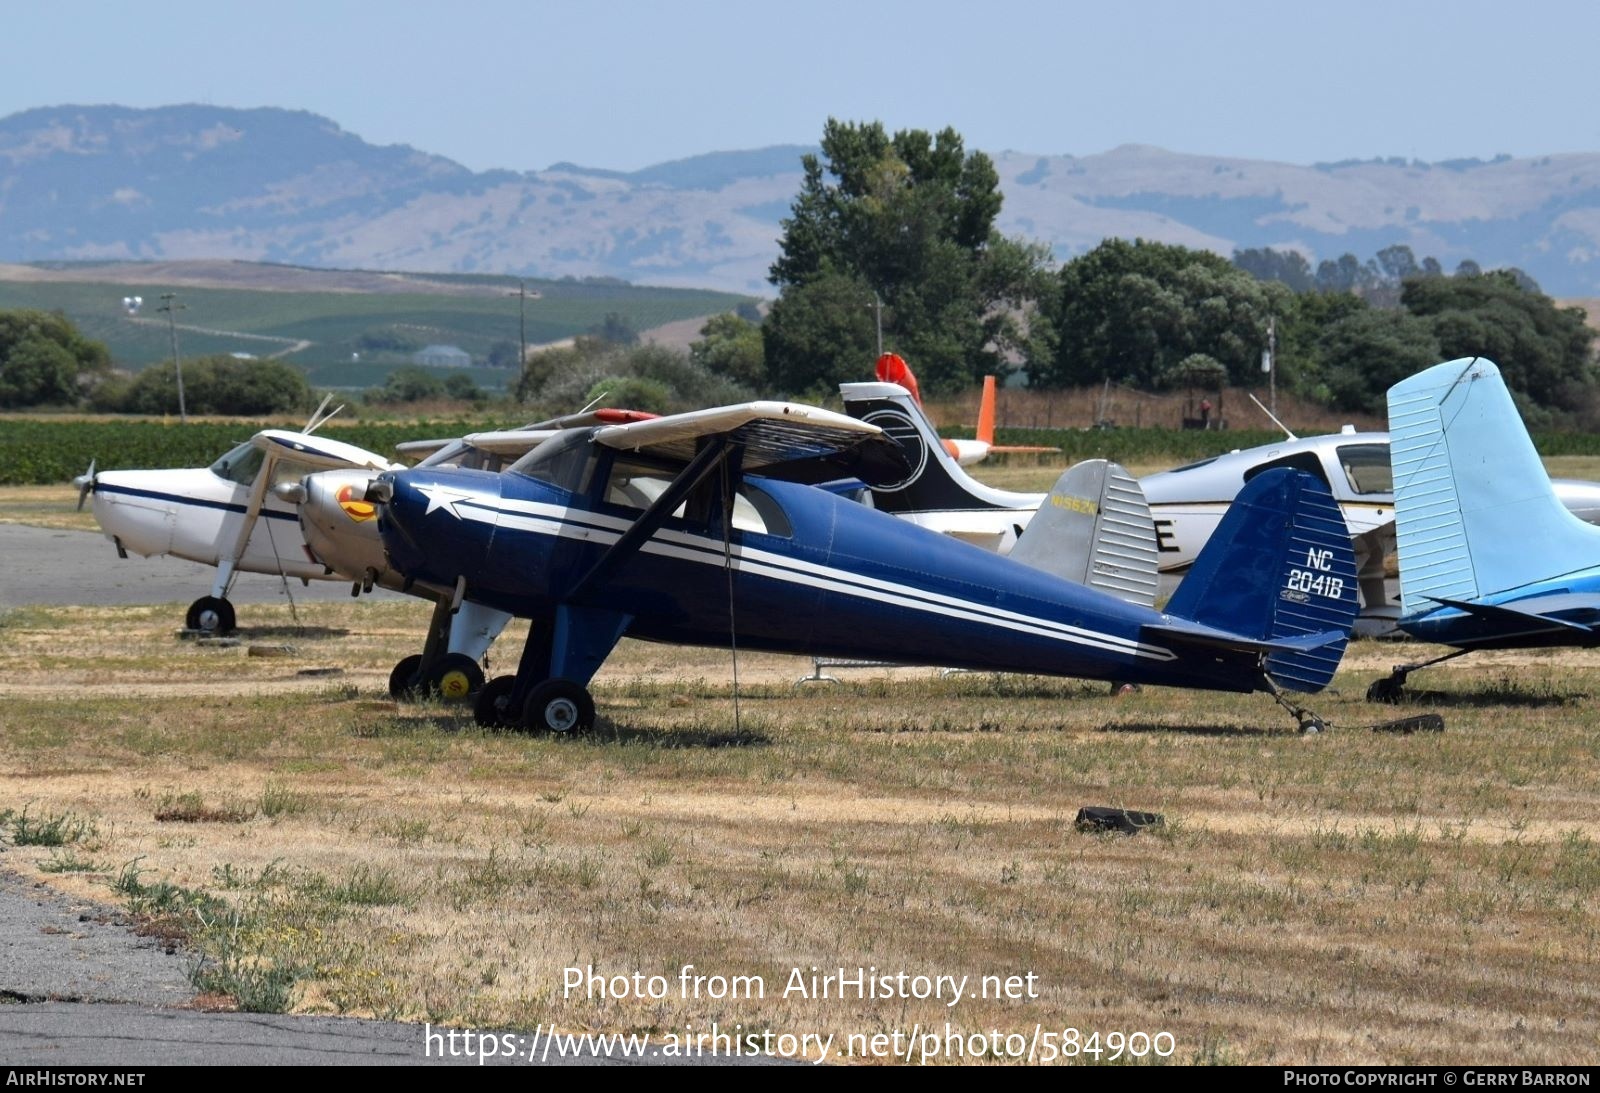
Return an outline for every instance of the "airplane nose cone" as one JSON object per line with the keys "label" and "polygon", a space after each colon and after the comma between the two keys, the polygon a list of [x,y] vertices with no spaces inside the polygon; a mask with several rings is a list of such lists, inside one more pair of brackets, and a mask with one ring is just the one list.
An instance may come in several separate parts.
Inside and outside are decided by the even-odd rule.
{"label": "airplane nose cone", "polygon": [[303,496],[298,503],[300,521],[308,546],[325,566],[352,579],[382,579],[388,568],[378,530],[378,507],[364,498],[373,474],[366,471],[335,471],[313,474],[294,484]]}

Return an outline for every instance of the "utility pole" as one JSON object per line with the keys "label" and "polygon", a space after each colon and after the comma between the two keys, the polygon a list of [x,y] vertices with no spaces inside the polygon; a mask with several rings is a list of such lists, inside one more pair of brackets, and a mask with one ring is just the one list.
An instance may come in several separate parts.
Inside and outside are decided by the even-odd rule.
{"label": "utility pole", "polygon": [[1267,346],[1262,355],[1262,371],[1269,375],[1269,410],[1275,419],[1276,411],[1275,378],[1275,351],[1276,347],[1275,326],[1275,317],[1269,317],[1269,324]]}
{"label": "utility pole", "polygon": [[175,317],[176,311],[186,309],[186,305],[178,302],[176,293],[163,293],[160,298],[165,302],[156,311],[167,313],[169,320],[169,328],[176,380],[181,425],[187,423],[185,396],[176,330]]}
{"label": "utility pole", "polygon": [[519,376],[526,363],[525,303],[528,298],[541,299],[540,293],[536,290],[531,293],[527,290],[525,280],[519,279],[519,290],[515,293],[506,294],[519,297],[519,351],[518,368]]}
{"label": "utility pole", "polygon": [[874,303],[876,330],[877,356],[881,357],[884,352],[881,313],[882,308],[881,297],[875,290],[874,297]]}

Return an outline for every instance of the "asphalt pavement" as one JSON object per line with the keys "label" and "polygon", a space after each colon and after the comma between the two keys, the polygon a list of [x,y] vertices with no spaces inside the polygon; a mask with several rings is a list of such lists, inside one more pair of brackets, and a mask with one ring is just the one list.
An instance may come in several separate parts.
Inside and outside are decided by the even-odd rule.
{"label": "asphalt pavement", "polygon": [[[60,604],[110,605],[178,603],[184,606],[209,593],[215,568],[170,557],[143,558],[135,554],[121,560],[110,540],[99,533],[0,523],[0,608]],[[240,573],[228,598],[237,605],[273,603],[326,601],[349,598],[351,585],[348,580],[312,581],[308,584],[260,574]],[[376,588],[371,596],[392,597],[400,595]]]}

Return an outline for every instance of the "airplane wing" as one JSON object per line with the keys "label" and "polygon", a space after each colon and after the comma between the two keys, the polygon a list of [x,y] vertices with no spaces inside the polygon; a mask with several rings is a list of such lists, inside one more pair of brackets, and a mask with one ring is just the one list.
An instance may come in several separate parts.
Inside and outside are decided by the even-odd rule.
{"label": "airplane wing", "polygon": [[396,451],[406,458],[424,460],[452,446],[463,444],[498,455],[507,461],[521,457],[542,441],[560,430],[591,425],[605,425],[652,420],[659,416],[648,412],[603,408],[597,410],[585,411],[525,425],[517,429],[478,432],[461,437],[406,441],[396,445]]}
{"label": "airplane wing", "polygon": [[323,437],[286,430],[270,429],[258,432],[252,439],[254,446],[266,453],[290,459],[298,463],[320,469],[367,468],[377,470],[398,469],[386,459],[355,445]]}
{"label": "airplane wing", "polygon": [[894,475],[904,477],[907,469],[901,447],[877,427],[842,414],[799,404],[763,401],[660,417],[652,420],[602,426],[593,434],[596,442],[618,449],[640,453],[669,462],[687,465],[694,459],[704,440],[721,437],[743,449],[741,465],[744,472],[812,483],[839,479],[843,470],[870,482]]}

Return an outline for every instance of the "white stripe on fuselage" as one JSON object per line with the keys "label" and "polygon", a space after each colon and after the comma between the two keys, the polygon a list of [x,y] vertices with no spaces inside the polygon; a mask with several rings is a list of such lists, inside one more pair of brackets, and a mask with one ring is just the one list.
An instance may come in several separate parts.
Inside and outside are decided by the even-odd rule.
{"label": "white stripe on fuselage", "polygon": [[[761,550],[736,545],[729,551],[740,569],[751,574],[1015,631],[1091,647],[1105,652],[1163,662],[1177,659],[1169,649],[998,608],[981,606],[959,598]],[[465,494],[451,489],[449,501],[432,507],[446,509],[453,517],[536,534],[580,540],[610,546],[633,524],[627,519],[547,503]],[[710,565],[723,565],[723,548],[691,534],[661,528],[641,549],[652,554]]]}

